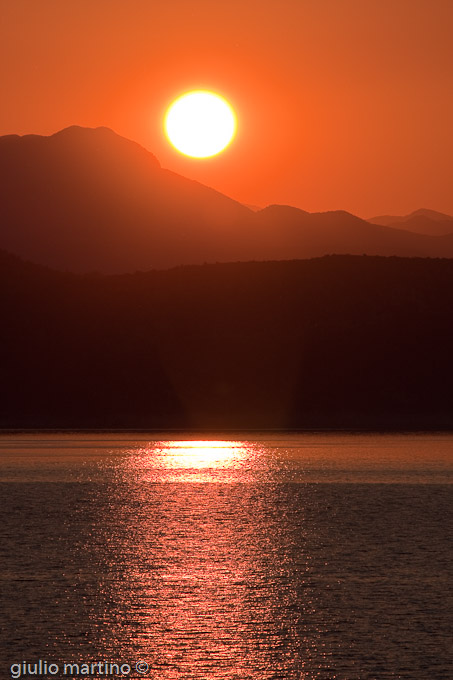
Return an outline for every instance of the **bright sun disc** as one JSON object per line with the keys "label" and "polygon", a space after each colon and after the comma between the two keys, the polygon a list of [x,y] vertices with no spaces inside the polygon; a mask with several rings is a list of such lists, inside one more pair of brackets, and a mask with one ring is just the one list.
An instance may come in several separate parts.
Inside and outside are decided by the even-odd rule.
{"label": "bright sun disc", "polygon": [[222,97],[215,93],[207,91],[193,91],[185,94],[176,99],[170,106],[165,117],[165,132],[170,142],[177,150],[186,155],[197,158],[209,157],[217,154],[226,148],[234,136],[237,124],[235,114],[229,103]]}

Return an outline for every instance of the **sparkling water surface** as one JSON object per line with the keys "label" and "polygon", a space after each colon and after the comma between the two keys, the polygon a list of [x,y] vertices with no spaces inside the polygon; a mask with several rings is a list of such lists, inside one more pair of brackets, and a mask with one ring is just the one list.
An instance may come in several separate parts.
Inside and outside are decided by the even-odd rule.
{"label": "sparkling water surface", "polygon": [[452,677],[452,566],[453,436],[446,434],[413,435],[290,434],[151,435],[129,434],[16,434],[0,436],[2,642],[0,678],[10,678],[12,664],[45,662],[58,665],[58,675],[40,673],[40,677],[63,677],[64,662],[106,662],[130,665],[128,674],[80,673],[74,677],[143,677],[166,680],[194,679],[243,680],[362,680],[369,679],[446,680]]}

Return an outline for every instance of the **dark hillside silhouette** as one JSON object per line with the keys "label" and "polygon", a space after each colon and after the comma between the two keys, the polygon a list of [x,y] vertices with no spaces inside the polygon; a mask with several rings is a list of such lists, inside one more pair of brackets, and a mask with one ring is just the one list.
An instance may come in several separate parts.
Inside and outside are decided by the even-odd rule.
{"label": "dark hillside silhouette", "polygon": [[332,253],[381,255],[453,257],[453,233],[440,237],[412,233],[405,228],[396,228],[368,222],[343,211],[312,214],[286,206],[272,206],[256,212],[214,190],[161,168],[156,158],[138,144],[123,138],[106,128],[89,129],[74,126],[48,137],[12,135],[0,138],[0,247],[32,261],[64,271],[118,273],[167,268],[175,265],[214,262],[306,258]]}
{"label": "dark hillside silhouette", "polygon": [[[155,344],[158,335],[151,330],[151,319],[146,319],[146,333],[129,332],[128,315],[124,300],[107,297],[101,300],[99,296],[99,281],[56,272],[23,262],[0,251],[0,317],[2,321],[0,333],[0,347],[3,360],[0,393],[0,427],[62,428],[120,428],[132,423],[137,427],[170,427],[175,421],[184,423],[184,416],[178,399],[163,370]],[[139,309],[133,309],[134,324],[140,324]]]}
{"label": "dark hillside silhouette", "polygon": [[0,256],[0,349],[4,359],[0,392],[0,428],[273,428],[348,427],[352,428],[453,428],[453,354],[453,260],[334,256],[305,261],[236,263],[179,267],[171,270],[111,276],[63,274],[27,263],[3,252]]}

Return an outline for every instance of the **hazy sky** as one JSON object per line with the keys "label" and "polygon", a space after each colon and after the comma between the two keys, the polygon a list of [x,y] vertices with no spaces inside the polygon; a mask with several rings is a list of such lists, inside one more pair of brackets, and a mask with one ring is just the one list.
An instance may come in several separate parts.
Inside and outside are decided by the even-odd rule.
{"label": "hazy sky", "polygon": [[[168,168],[213,187],[243,202],[264,206],[270,203],[286,203],[312,211],[343,208],[365,217],[385,213],[405,213],[422,206],[453,214],[453,0],[136,0],[1,0],[0,49],[0,134],[50,134],[73,123],[85,126],[105,125],[147,147]],[[167,144],[161,127],[167,105],[183,91],[200,88],[213,89],[229,99],[238,113],[239,131],[235,141],[225,153],[211,159],[195,160],[181,156]]]}

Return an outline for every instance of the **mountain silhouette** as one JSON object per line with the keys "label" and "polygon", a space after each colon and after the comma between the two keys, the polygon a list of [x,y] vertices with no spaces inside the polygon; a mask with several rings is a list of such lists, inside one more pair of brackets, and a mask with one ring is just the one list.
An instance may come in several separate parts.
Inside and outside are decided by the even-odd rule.
{"label": "mountain silhouette", "polygon": [[369,223],[345,211],[332,211],[321,213],[310,213],[288,206],[270,206],[255,214],[255,223],[259,222],[259,229],[261,245],[266,244],[269,256],[263,255],[263,246],[259,259],[289,259],[293,257],[302,258],[319,257],[326,254],[338,254],[396,256],[412,257],[427,256],[453,256],[453,235],[448,235],[440,241],[423,234],[416,234],[397,228],[393,228]]}
{"label": "mountain silhouette", "polygon": [[404,216],[393,216],[387,215],[375,217],[368,220],[371,223],[389,227],[393,227],[417,233],[435,236],[440,236],[453,233],[453,217],[439,212],[427,209],[420,209]]}
{"label": "mountain silhouette", "polygon": [[368,222],[343,211],[311,214],[288,206],[272,206],[255,211],[212,189],[162,168],[155,156],[139,145],[118,135],[108,128],[85,128],[73,126],[48,137],[33,135],[0,137],[0,247],[34,262],[67,271],[116,273],[167,268],[175,265],[214,262],[307,258],[333,253],[351,254],[453,257],[453,235],[435,237]]}
{"label": "mountain silhouette", "polygon": [[111,276],[71,274],[28,263],[0,250],[0,349],[4,358],[0,388],[0,428],[176,428],[200,430],[207,428],[409,428],[453,428],[453,359],[451,349],[453,329],[453,259],[333,256],[307,260],[227,263],[177,267],[173,269]]}
{"label": "mountain silhouette", "polygon": [[229,259],[232,254],[231,239],[250,212],[247,208],[214,190],[161,168],[156,158],[141,146],[123,138],[106,128],[91,129],[71,127],[49,137],[30,135],[22,137],[10,136],[0,138],[1,233],[0,246],[36,262],[75,271],[97,270],[111,272],[164,267],[197,260],[199,250],[206,257]]}

